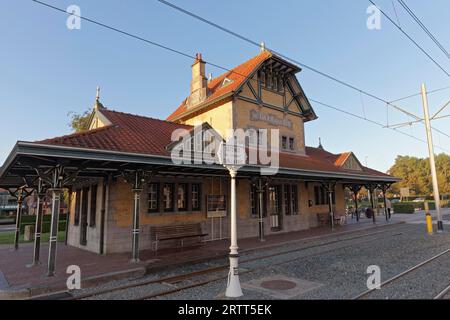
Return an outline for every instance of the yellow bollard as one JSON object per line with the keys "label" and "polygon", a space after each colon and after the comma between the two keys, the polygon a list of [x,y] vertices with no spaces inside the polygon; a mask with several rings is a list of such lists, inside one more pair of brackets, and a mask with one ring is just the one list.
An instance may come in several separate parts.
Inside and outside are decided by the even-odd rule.
{"label": "yellow bollard", "polygon": [[430,213],[428,211],[426,214],[426,218],[427,230],[429,234],[433,234],[432,218]]}
{"label": "yellow bollard", "polygon": [[431,215],[429,211],[429,207],[428,202],[424,202],[424,207],[426,214],[426,221],[428,234],[433,234],[432,218]]}

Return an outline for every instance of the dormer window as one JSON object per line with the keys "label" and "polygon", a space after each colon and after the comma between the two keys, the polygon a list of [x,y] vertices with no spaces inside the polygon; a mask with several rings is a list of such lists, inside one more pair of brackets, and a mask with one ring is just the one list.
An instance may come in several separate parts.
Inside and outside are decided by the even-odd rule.
{"label": "dormer window", "polygon": [[264,87],[266,82],[265,79],[265,73],[266,72],[262,71],[260,73],[260,81],[262,86]]}
{"label": "dormer window", "polygon": [[223,87],[231,83],[232,81],[232,80],[226,77],[225,77],[222,82],[221,86]]}
{"label": "dormer window", "polygon": [[259,73],[259,79],[261,87],[271,91],[280,92],[280,93],[284,92],[284,85],[283,81],[284,75],[279,73],[272,72],[269,70],[261,70]]}
{"label": "dormer window", "polygon": [[278,91],[283,92],[284,90],[284,81],[282,77],[280,77],[279,80]]}

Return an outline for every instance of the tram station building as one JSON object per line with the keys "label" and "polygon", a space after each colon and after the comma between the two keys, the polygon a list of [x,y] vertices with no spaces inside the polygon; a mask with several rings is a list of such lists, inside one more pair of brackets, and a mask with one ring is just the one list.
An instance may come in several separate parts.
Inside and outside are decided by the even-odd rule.
{"label": "tram station building", "polygon": [[259,237],[262,227],[265,234],[290,232],[316,227],[324,223],[333,225],[345,212],[344,190],[349,188],[356,193],[363,186],[370,190],[379,189],[385,191],[396,178],[362,165],[352,152],[332,153],[321,147],[305,146],[305,123],[318,119],[296,76],[301,71],[299,67],[266,50],[262,50],[258,55],[216,78],[206,76],[205,63],[199,53],[193,64],[189,96],[164,120],[128,113],[103,106],[98,95],[91,114],[89,129],[82,132],[35,142],[18,141],[0,170],[0,188],[33,188],[41,194],[53,194],[53,206],[58,206],[64,189],[68,190],[69,210],[68,244],[100,254],[138,251],[132,255],[137,259],[139,249],[159,250],[163,248],[189,244],[198,240],[211,241],[230,237],[230,173],[222,164],[175,163],[171,155],[184,136],[180,135],[174,140],[175,132],[186,132],[193,141],[196,126],[212,130],[226,141],[231,129],[253,130],[258,133],[261,129],[278,129],[279,137],[278,169],[274,175],[261,175],[261,164],[245,165],[238,170],[236,176],[237,226],[238,238]]}

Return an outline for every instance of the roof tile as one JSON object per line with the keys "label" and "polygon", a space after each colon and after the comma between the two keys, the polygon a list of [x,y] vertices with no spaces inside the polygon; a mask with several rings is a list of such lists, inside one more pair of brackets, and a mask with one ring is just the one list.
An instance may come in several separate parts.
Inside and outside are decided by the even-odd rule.
{"label": "roof tile", "polygon": [[[93,149],[123,152],[138,153],[162,156],[170,156],[170,152],[165,148],[172,142],[171,137],[174,130],[179,129],[191,130],[192,126],[178,124],[172,122],[114,111],[105,108],[100,111],[108,118],[112,124],[101,128],[36,142],[36,143]],[[346,173],[355,173],[354,171],[342,168],[336,161],[347,154],[334,154],[318,148],[306,147],[306,155],[301,155],[283,152],[280,153],[280,167],[304,170]],[[363,172],[358,172],[358,174],[389,177],[389,175],[369,168],[363,167]]]}
{"label": "roof tile", "polygon": [[176,129],[191,129],[191,126],[178,124],[171,122],[125,113],[114,111],[105,108],[101,110],[104,115],[112,124],[111,125],[91,130],[36,142],[43,144],[60,145],[74,147],[116,151],[160,155],[166,156],[170,154],[165,148],[171,141],[172,132]]}

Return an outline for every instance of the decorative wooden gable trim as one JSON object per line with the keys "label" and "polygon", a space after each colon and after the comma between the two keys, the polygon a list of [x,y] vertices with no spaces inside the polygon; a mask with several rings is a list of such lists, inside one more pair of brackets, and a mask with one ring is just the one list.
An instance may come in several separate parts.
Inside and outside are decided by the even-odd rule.
{"label": "decorative wooden gable trim", "polygon": [[[235,97],[261,106],[284,111],[284,112],[299,116],[303,118],[307,121],[316,119],[317,118],[312,107],[305,94],[295,75],[301,69],[292,69],[292,66],[285,66],[278,58],[274,63],[273,58],[267,61],[254,70],[252,74],[245,80],[235,93]],[[273,68],[277,68],[276,70],[277,74],[283,74],[282,79],[282,83],[277,86],[281,86],[282,90],[272,90],[269,88],[265,88],[262,86],[261,75],[264,76],[266,71]],[[282,96],[282,103],[279,105],[274,105],[264,100],[264,97],[262,93],[263,89],[265,92],[269,92]]]}
{"label": "decorative wooden gable trim", "polygon": [[96,109],[98,110],[96,110],[92,112],[90,121],[89,126],[89,130],[100,128],[105,126],[112,125],[112,123],[108,120],[106,116],[102,114],[100,110]]}
{"label": "decorative wooden gable trim", "polygon": [[353,153],[354,152],[347,152],[349,153],[345,153],[341,154],[335,162],[335,165],[348,170],[361,171],[363,171],[363,168],[361,164],[357,158]]}

